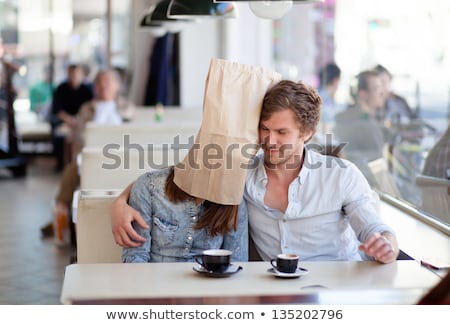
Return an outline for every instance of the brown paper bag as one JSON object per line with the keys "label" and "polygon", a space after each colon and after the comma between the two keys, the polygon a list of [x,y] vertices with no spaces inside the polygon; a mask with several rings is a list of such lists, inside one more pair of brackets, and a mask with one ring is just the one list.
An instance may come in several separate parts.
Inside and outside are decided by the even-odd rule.
{"label": "brown paper bag", "polygon": [[195,142],[185,159],[175,167],[174,182],[183,190],[193,196],[214,202],[229,205],[238,205],[242,200],[247,171],[250,163],[258,148],[258,123],[264,95],[269,87],[281,79],[281,75],[273,71],[219,59],[212,59],[205,86],[202,123]]}

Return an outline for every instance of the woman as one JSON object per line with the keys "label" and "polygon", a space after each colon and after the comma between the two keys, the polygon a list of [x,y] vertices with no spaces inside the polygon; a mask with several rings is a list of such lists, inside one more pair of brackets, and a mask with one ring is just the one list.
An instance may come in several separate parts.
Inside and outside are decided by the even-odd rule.
{"label": "woman", "polygon": [[221,248],[233,251],[232,260],[239,261],[248,261],[248,218],[246,204],[242,201],[241,205],[223,205],[193,197],[179,188],[173,181],[175,172],[173,166],[163,169],[151,171],[139,177],[132,186],[129,200],[129,204],[139,211],[145,222],[151,227],[147,228],[133,222],[133,227],[139,235],[143,236],[146,240],[142,246],[123,248],[122,260],[126,263],[165,262],[193,262],[195,254],[200,254],[203,250]]}

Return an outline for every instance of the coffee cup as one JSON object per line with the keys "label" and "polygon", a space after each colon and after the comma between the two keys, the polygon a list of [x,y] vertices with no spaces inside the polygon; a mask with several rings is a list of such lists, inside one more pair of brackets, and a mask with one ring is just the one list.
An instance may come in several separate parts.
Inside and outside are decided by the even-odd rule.
{"label": "coffee cup", "polygon": [[278,271],[284,273],[295,273],[298,267],[299,256],[295,254],[279,254],[276,258],[273,259],[272,258],[270,262],[273,267]]}
{"label": "coffee cup", "polygon": [[206,250],[201,253],[203,254],[195,255],[194,260],[200,265],[204,267],[208,271],[218,273],[222,273],[226,271],[230,265],[231,261],[232,251],[223,249],[209,249],[211,250]]}

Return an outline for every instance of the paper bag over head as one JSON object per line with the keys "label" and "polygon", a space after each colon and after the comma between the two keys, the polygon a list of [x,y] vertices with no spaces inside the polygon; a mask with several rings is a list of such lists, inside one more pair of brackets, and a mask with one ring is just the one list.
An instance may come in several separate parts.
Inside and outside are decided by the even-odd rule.
{"label": "paper bag over head", "polygon": [[281,79],[281,75],[271,70],[219,59],[212,59],[205,86],[202,123],[194,144],[182,162],[175,166],[174,181],[181,189],[192,196],[213,202],[228,205],[239,205],[242,200],[247,171],[250,167],[251,161],[259,148],[258,139],[258,124],[264,96],[268,89]]}

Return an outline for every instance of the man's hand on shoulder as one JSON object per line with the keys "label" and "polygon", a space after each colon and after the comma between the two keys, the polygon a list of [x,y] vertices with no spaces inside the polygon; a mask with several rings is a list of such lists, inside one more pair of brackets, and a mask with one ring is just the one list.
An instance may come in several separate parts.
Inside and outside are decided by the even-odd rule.
{"label": "man's hand on shoulder", "polygon": [[115,242],[122,247],[137,247],[146,241],[145,238],[139,235],[132,226],[132,222],[134,221],[142,227],[149,230],[149,226],[145,222],[139,212],[130,206],[129,206],[127,202],[132,185],[129,185],[112,203],[110,210],[112,230]]}

